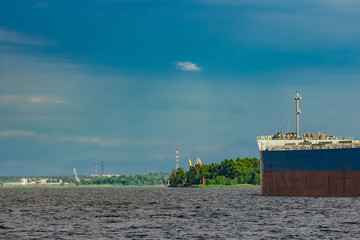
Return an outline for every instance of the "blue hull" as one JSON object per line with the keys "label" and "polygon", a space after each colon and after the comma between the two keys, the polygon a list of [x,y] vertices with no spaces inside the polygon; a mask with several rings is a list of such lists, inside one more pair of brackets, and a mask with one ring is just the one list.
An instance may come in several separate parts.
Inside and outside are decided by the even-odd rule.
{"label": "blue hull", "polygon": [[261,195],[274,196],[313,196],[322,197],[327,196],[340,197],[344,196],[351,197],[360,197],[360,148],[345,148],[341,149],[298,150],[278,151],[260,151],[261,171]]}
{"label": "blue hull", "polygon": [[262,168],[263,171],[360,171],[360,148],[346,148],[342,149],[330,149],[308,150],[300,150],[278,151],[264,151],[260,152],[261,156]]}

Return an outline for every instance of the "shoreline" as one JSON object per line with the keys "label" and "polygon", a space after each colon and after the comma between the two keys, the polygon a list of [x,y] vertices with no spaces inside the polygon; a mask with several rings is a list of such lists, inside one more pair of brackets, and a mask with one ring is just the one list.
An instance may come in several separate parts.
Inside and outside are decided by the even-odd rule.
{"label": "shoreline", "polygon": [[204,187],[201,183],[200,185],[192,185],[188,187],[191,188],[231,188],[235,187],[237,188],[241,187],[245,188],[250,187],[260,187],[260,185],[244,184],[228,185],[204,185]]}
{"label": "shoreline", "polygon": [[[159,188],[168,187],[164,185],[118,185],[102,184],[96,185],[98,184],[88,185],[64,184],[66,185],[10,185],[0,186],[0,189],[5,189],[26,188],[138,188],[145,187],[143,188],[155,187]],[[245,184],[227,185],[206,185],[204,186],[200,184],[201,185],[192,185],[186,188],[238,188],[240,187],[245,188],[260,187],[260,185]]]}
{"label": "shoreline", "polygon": [[130,188],[149,187],[167,187],[164,185],[118,185],[102,184],[96,185],[98,184],[90,185],[81,185],[71,184],[68,184],[64,185],[10,185],[0,186],[0,189],[3,189],[8,188],[6,189],[15,188],[104,188],[108,187],[117,188]]}

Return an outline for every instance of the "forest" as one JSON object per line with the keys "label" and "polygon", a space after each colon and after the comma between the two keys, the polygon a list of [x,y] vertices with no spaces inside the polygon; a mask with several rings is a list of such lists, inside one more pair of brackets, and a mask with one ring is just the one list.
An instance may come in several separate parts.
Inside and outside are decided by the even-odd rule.
{"label": "forest", "polygon": [[237,158],[236,160],[230,159],[231,160],[226,159],[218,163],[212,163],[208,165],[204,164],[203,165],[199,164],[190,167],[189,171],[186,171],[182,168],[178,168],[177,170],[174,170],[169,178],[169,186],[172,187],[189,187],[187,186],[202,184],[203,178],[205,178],[205,185],[226,185],[247,184],[260,185],[260,161],[256,158]]}

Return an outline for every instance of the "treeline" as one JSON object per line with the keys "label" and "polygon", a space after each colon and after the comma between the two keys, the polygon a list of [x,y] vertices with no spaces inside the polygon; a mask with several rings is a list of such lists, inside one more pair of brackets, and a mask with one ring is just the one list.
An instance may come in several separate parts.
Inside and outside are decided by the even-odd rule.
{"label": "treeline", "polygon": [[260,185],[260,161],[256,158],[246,158],[242,159],[238,158],[236,160],[230,159],[231,160],[226,159],[219,164],[217,163],[212,163],[208,165],[202,164],[204,165],[197,164],[196,166],[190,167],[189,171],[185,171],[183,168],[179,168],[176,170],[174,170],[169,178],[169,186],[174,187],[184,187],[192,185],[202,184],[202,179],[205,178],[205,183],[208,185],[226,185],[245,184],[249,184]]}
{"label": "treeline", "polygon": [[96,177],[89,179],[85,179],[81,180],[81,184],[90,185],[94,185],[92,184],[98,185],[103,184],[118,185],[129,186],[133,185],[134,186],[157,185],[167,185],[170,174],[168,173],[151,173],[147,174],[127,175],[116,176],[106,177]]}
{"label": "treeline", "polygon": [[[81,184],[88,185],[99,185],[104,184],[109,185],[118,185],[129,186],[134,185],[134,186],[157,185],[167,185],[170,173],[166,173],[158,172],[159,173],[154,173],[131,175],[126,175],[106,177],[106,176],[93,177],[81,175],[79,177],[81,181],[80,186]],[[29,182],[32,181],[37,181],[41,179],[48,179],[48,183],[59,182],[60,178],[64,184],[65,183],[75,184],[80,185],[76,181],[74,175],[68,176],[26,176]],[[0,186],[6,183],[13,182],[20,183],[21,176],[0,176]]]}

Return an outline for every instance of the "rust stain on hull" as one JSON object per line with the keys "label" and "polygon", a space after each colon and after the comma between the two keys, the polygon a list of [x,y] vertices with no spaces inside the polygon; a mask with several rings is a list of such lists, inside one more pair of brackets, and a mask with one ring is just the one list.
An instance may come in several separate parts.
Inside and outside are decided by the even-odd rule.
{"label": "rust stain on hull", "polygon": [[326,197],[360,197],[360,171],[261,171],[261,195],[268,196],[303,196]]}

